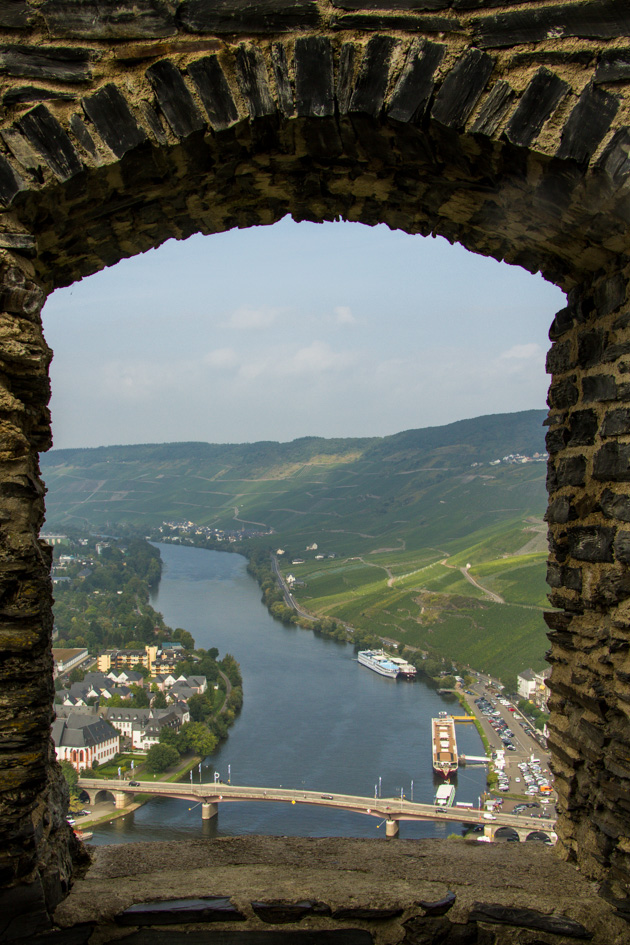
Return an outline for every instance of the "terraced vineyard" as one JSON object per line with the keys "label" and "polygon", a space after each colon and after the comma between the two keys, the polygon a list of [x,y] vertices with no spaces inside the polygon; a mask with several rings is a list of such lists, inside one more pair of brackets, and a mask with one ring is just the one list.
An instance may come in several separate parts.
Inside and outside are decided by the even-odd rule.
{"label": "terraced vineyard", "polygon": [[544,450],[543,411],[528,411],[520,414],[498,415],[381,438],[358,440],[301,439],[288,444],[268,443],[222,446],[192,443],[55,451],[41,458],[48,489],[48,528],[62,530],[76,524],[110,528],[124,522],[153,530],[164,521],[188,521],[234,532],[246,529],[248,546],[286,550],[278,560],[283,570],[297,578],[296,599],[310,613],[339,619],[409,646],[441,653],[504,676],[530,666],[542,669],[546,642],[542,613],[545,606],[545,462],[495,463],[509,453],[531,456]]}

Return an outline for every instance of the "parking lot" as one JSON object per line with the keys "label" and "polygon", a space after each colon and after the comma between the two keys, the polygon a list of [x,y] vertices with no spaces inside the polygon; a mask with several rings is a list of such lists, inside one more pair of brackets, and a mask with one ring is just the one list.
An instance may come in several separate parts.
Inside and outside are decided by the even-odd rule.
{"label": "parking lot", "polygon": [[532,725],[508,699],[480,684],[468,691],[472,710],[479,720],[491,746],[495,772],[498,778],[497,789],[494,793],[497,799],[503,798],[503,810],[524,814],[529,811],[531,816],[555,816],[555,797],[548,753],[541,748]]}

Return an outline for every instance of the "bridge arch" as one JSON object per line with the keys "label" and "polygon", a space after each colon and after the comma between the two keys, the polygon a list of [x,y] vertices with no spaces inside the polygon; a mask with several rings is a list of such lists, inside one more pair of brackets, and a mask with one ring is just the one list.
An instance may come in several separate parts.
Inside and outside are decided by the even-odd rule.
{"label": "bridge arch", "polygon": [[535,841],[547,843],[551,843],[552,839],[546,831],[540,830],[534,830],[525,836],[525,841]]}
{"label": "bridge arch", "polygon": [[494,833],[493,839],[499,841],[505,841],[520,842],[521,838],[518,830],[509,826],[503,826],[497,828]]}
{"label": "bridge arch", "polygon": [[[85,1],[81,6],[18,0],[0,10],[5,75],[0,156],[0,454],[2,622],[4,717],[10,763],[2,785],[3,845],[14,871],[5,883],[9,887],[36,876],[52,907],[72,876],[73,842],[63,822],[63,789],[59,769],[49,760],[52,698],[50,550],[38,539],[45,509],[37,453],[50,447],[48,366],[51,355],[41,332],[40,311],[48,292],[172,238],[272,223],[289,213],[297,220],[352,220],[449,238],[474,251],[540,272],[567,292],[569,302],[551,326],[549,435],[550,543],[552,710],[550,743],[559,798],[559,849],[619,899],[627,898],[630,856],[620,839],[629,834],[630,820],[612,801],[627,792],[628,608],[630,419],[628,281],[630,130],[625,124],[627,63],[614,42],[627,31],[627,17],[600,3],[571,1],[497,13],[501,0],[441,3],[439,16],[389,0],[380,13],[349,0],[306,0],[290,5],[274,0],[262,7],[198,0],[169,3],[141,0],[113,5]],[[13,856],[27,832],[35,838],[33,859]]]}

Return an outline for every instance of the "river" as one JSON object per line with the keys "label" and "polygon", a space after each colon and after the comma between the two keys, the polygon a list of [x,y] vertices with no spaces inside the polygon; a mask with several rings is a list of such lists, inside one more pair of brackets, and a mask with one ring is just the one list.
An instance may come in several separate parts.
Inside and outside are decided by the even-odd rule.
{"label": "river", "polygon": [[[231,653],[240,662],[245,704],[227,739],[202,766],[201,780],[213,781],[214,772],[236,784],[274,786],[371,796],[380,788],[382,797],[404,795],[417,801],[431,802],[437,785],[431,763],[430,719],[443,709],[459,714],[453,697],[442,696],[422,682],[400,682],[382,677],[357,664],[352,646],[320,638],[300,628],[288,628],[272,619],[261,602],[259,586],[246,571],[246,560],[239,555],[161,543],[164,575],[151,602],[170,626],[190,630],[198,646]],[[249,834],[315,836],[374,837],[386,829],[375,818],[323,808],[275,803],[223,803],[216,818],[202,823],[200,808],[176,799],[154,799],[135,812],[94,829],[93,843],[178,839]],[[463,768],[458,772],[456,800],[477,804],[486,782],[484,768]],[[400,835],[405,838],[445,836],[445,824],[402,821]],[[484,750],[474,725],[457,725],[459,751],[479,756]]]}

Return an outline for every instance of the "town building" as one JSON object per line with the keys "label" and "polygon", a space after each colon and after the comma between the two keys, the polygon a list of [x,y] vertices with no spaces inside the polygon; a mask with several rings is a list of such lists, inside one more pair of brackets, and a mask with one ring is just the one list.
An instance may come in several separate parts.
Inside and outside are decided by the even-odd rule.
{"label": "town building", "polygon": [[120,750],[120,735],[108,721],[91,713],[84,713],[80,710],[56,718],[52,726],[52,737],[55,747],[56,756],[59,761],[68,761],[80,772],[93,766],[95,762],[102,765],[113,759]]}
{"label": "town building", "polygon": [[81,647],[77,648],[52,648],[54,665],[53,672],[53,678],[65,675],[85,661],[88,657],[88,651],[86,647]]}

